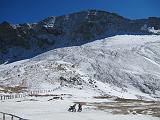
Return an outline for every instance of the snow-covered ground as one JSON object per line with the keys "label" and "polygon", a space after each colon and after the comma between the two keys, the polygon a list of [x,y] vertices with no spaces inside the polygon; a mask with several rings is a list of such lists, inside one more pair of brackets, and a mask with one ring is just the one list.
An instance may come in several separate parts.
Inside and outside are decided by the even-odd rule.
{"label": "snow-covered ground", "polygon": [[[11,92],[13,88],[20,87],[26,91],[43,90],[52,89],[54,94],[68,94],[73,96],[64,98],[64,100],[60,100],[48,101],[49,97],[37,98],[33,98],[37,101],[30,101],[31,98],[21,98],[17,103],[16,100],[7,100],[4,102],[0,101],[0,107],[2,112],[12,113],[26,118],[40,120],[49,120],[55,118],[58,120],[74,119],[78,120],[83,118],[86,120],[108,119],[119,120],[123,119],[130,120],[134,119],[143,120],[157,120],[158,118],[146,115],[134,115],[130,114],[124,115],[114,115],[109,112],[98,110],[91,106],[84,105],[84,109],[82,113],[69,113],[67,110],[69,106],[75,102],[84,102],[86,103],[91,102],[93,103],[98,102],[99,104],[110,101],[112,99],[94,99],[94,96],[107,96],[113,98],[117,98],[134,99],[155,101],[159,101],[160,95],[160,36],[152,35],[137,36],[131,35],[120,35],[84,44],[86,45],[61,48],[49,51],[33,58],[9,64],[4,64],[0,65],[0,94],[4,94],[3,91]],[[12,86],[12,89],[8,88]]]}
{"label": "snow-covered ground", "polygon": [[[54,120],[52,119],[61,120],[79,120],[83,119],[84,120],[99,120],[97,119],[105,120],[109,119],[116,120],[135,120],[133,119],[142,120],[159,120],[159,118],[154,116],[148,115],[144,112],[144,114],[139,114],[135,112],[126,114],[111,114],[111,112],[104,110],[99,110],[94,108],[97,106],[92,106],[87,104],[95,103],[100,104],[98,105],[105,103],[110,102],[113,100],[105,99],[97,99],[89,97],[83,97],[83,98],[75,96],[70,97],[66,95],[67,96],[62,96],[63,100],[59,99],[55,99],[48,101],[50,99],[54,97],[29,97],[17,99],[12,100],[0,101],[0,105],[1,111],[14,114],[20,116],[20,117],[32,120]],[[74,104],[74,102],[80,102],[85,104],[82,106],[83,110],[82,112],[68,112],[68,110],[69,106]],[[51,94],[58,94],[57,92],[55,93],[54,92]],[[115,107],[117,103],[115,101]],[[143,103],[144,104],[148,105],[149,104]],[[0,119],[1,120],[2,116]]]}

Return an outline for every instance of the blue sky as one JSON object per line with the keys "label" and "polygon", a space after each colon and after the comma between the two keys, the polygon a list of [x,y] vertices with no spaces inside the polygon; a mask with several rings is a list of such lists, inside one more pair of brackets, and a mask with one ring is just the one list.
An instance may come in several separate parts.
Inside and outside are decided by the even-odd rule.
{"label": "blue sky", "polygon": [[36,22],[45,18],[44,17],[61,15],[78,11],[82,10],[93,9],[105,10],[106,11],[118,13],[118,14],[128,18],[135,19],[142,18],[146,18],[150,16],[155,16],[160,17],[160,0],[0,0],[0,22],[4,21],[8,21],[14,24],[19,23],[32,22]]}

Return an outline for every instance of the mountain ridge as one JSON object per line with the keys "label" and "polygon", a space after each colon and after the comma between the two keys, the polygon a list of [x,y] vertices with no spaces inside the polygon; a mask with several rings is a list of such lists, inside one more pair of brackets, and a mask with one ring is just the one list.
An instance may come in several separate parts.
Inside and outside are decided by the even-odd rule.
{"label": "mountain ridge", "polygon": [[98,10],[88,10],[60,16],[52,16],[45,19],[37,23],[29,24],[24,24],[12,25],[7,22],[0,23],[0,53],[1,59],[0,63],[8,62],[12,62],[23,59],[30,58],[47,51],[52,49],[65,47],[70,46],[80,45],[99,39],[105,38],[110,36],[127,34],[136,35],[140,35],[159,34],[160,24],[160,18],[155,17],[151,17],[147,19],[131,20],[123,17],[114,13]]}

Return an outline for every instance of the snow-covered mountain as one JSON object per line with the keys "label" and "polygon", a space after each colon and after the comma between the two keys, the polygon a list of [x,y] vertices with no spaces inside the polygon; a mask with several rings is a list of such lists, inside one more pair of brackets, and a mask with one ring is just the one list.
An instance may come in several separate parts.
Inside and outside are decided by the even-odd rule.
{"label": "snow-covered mountain", "polygon": [[60,16],[52,16],[45,19],[37,23],[25,24],[12,25],[7,22],[0,23],[0,63],[9,62],[30,58],[44,52],[57,48],[67,47],[77,45],[81,45],[99,39],[105,38],[109,36],[129,34],[136,35],[160,34],[160,18],[155,17],[151,17],[147,19],[131,20],[123,17],[116,14],[98,10],[86,10],[88,11],[83,11],[66,15]]}
{"label": "snow-covered mountain", "polygon": [[160,43],[160,36],[156,35],[116,35],[118,36],[109,37],[104,39],[100,39],[83,45],[60,48],[54,49],[39,55],[33,58],[22,61],[12,63],[8,64],[4,64],[0,65],[0,79],[1,91],[5,90],[9,91],[8,87],[13,87],[18,86],[22,88],[26,88],[28,90],[37,89],[54,88],[59,90],[76,91],[82,91],[82,95],[88,92],[89,95],[108,95],[126,98],[143,99],[150,99],[155,100],[160,97]]}

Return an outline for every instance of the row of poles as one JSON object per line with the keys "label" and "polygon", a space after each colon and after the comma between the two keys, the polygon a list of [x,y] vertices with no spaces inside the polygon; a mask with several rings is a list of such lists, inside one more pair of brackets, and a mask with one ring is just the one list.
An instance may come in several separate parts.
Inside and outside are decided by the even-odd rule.
{"label": "row of poles", "polygon": [[27,93],[22,93],[12,94],[4,95],[0,95],[0,100],[14,99],[17,98],[23,98],[27,96],[32,96],[37,95],[43,93],[47,93],[52,92],[60,88],[61,87],[58,87],[54,89],[44,90],[39,90],[31,91]]}
{"label": "row of poles", "polygon": [[[48,93],[56,90],[60,88],[61,87],[56,87],[58,88],[47,90],[39,90],[31,91],[27,93],[12,94],[6,95],[0,95],[0,100],[5,100],[9,99],[22,98],[28,96],[32,96],[37,95],[41,93]],[[6,120],[6,116],[10,116],[11,120],[14,120],[14,118],[17,120],[17,119],[20,120],[28,120],[23,118],[22,118],[18,116],[12,114],[1,112],[0,112],[2,115],[2,120]]]}
{"label": "row of poles", "polygon": [[0,100],[4,100],[11,99],[20,98],[28,96],[28,95],[24,93],[25,94],[20,93],[22,94],[17,94],[5,95],[0,95]]}

